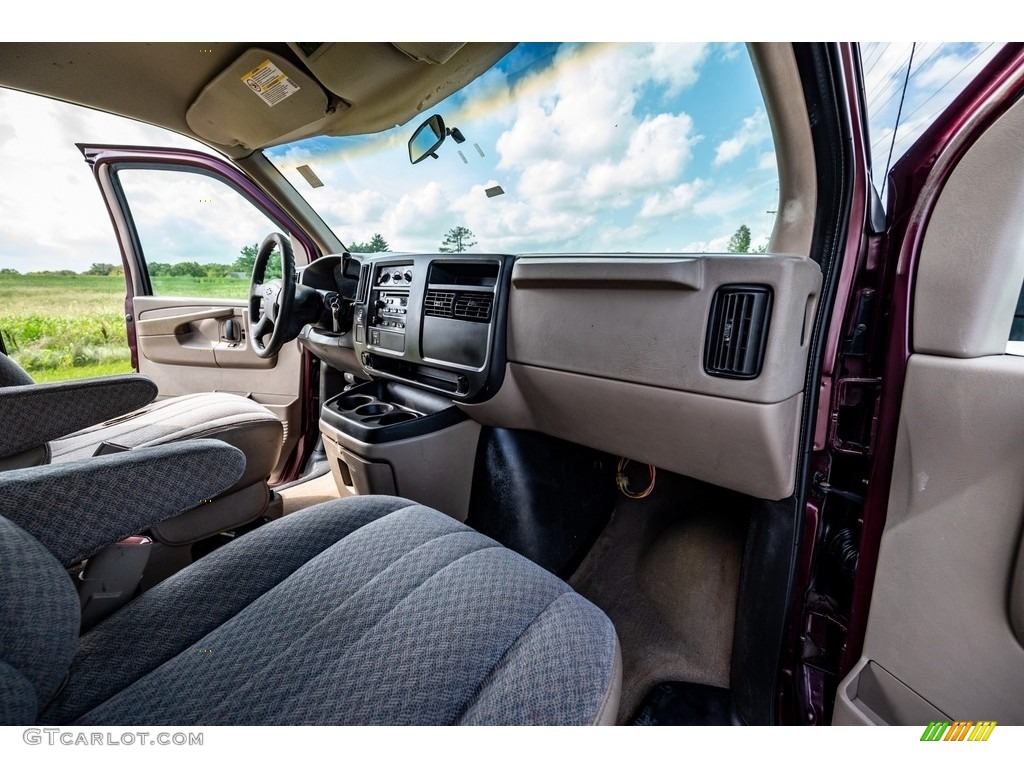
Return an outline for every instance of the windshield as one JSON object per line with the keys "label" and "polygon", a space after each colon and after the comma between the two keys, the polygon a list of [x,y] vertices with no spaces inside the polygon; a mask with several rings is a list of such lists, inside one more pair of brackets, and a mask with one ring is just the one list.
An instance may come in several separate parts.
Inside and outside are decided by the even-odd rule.
{"label": "windshield", "polygon": [[[314,138],[267,150],[267,155],[352,250],[515,252],[646,252],[755,251],[764,248],[772,229],[778,197],[777,169],[767,117],[750,60],[742,44],[560,44],[520,44],[483,76],[405,125],[375,135]],[[433,156],[411,164],[408,143],[419,123],[437,113],[451,132]]]}

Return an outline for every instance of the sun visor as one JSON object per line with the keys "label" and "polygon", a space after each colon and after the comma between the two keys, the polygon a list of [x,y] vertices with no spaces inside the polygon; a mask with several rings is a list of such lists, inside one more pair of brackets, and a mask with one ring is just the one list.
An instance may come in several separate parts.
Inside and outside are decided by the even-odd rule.
{"label": "sun visor", "polygon": [[267,50],[252,48],[245,52],[205,87],[186,113],[186,121],[193,131],[206,140],[226,147],[237,146],[252,150],[270,145],[325,117],[328,103],[327,96],[318,83],[289,61]]}

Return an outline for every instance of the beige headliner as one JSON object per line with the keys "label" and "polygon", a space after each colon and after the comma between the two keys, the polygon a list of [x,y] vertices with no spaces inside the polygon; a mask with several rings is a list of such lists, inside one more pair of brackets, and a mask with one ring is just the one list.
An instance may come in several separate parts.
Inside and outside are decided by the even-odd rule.
{"label": "beige headliner", "polygon": [[[234,158],[244,157],[258,148],[315,135],[350,135],[377,132],[407,121],[460,88],[491,67],[514,44],[506,43],[325,43],[308,57],[293,43],[5,43],[0,46],[0,85],[154,123],[204,142]],[[263,49],[308,79],[307,89],[320,89],[322,114],[303,113],[300,123],[289,126],[279,134],[248,145],[226,145],[191,129],[185,115],[206,87],[251,48]],[[240,123],[263,124],[267,105],[252,97],[245,113],[235,115]]]}

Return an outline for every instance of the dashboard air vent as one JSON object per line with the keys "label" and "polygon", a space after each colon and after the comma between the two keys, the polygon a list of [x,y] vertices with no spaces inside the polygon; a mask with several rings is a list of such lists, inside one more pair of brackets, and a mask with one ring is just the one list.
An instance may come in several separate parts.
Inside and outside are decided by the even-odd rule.
{"label": "dashboard air vent", "polygon": [[455,299],[454,292],[438,290],[427,290],[424,302],[424,315],[429,316],[447,318],[453,318],[453,307]]}
{"label": "dashboard air vent", "polygon": [[369,277],[369,267],[366,265],[361,265],[359,274],[357,290],[357,303],[365,304],[368,300],[370,284]]}
{"label": "dashboard air vent", "polygon": [[754,285],[727,285],[719,288],[713,297],[705,342],[704,368],[709,375],[728,378],[753,379],[760,375],[767,340],[772,300],[771,287]]}
{"label": "dashboard air vent", "polygon": [[489,322],[493,301],[493,294],[487,293],[465,293],[458,296],[454,306],[454,317],[458,319],[479,322]]}

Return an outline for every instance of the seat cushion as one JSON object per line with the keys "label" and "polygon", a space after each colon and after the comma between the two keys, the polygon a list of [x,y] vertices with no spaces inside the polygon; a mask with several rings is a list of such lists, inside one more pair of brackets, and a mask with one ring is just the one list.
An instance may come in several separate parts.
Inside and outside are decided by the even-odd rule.
{"label": "seat cushion", "polygon": [[619,673],[617,639],[608,618],[563,582],[522,557],[434,510],[390,497],[358,497],[319,505],[264,527],[228,545],[150,591],[83,637],[66,686],[43,717],[44,722],[82,724],[426,724],[495,723],[582,724],[596,722],[613,710]]}
{"label": "seat cushion", "polygon": [[232,444],[246,454],[246,472],[234,487],[244,487],[267,477],[277,463],[283,440],[283,425],[267,408],[246,398],[228,393],[202,393],[171,398],[153,403],[146,407],[50,442],[51,462],[56,463],[91,457],[100,443],[107,442],[130,448],[148,447],[186,439],[215,438]]}

